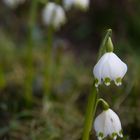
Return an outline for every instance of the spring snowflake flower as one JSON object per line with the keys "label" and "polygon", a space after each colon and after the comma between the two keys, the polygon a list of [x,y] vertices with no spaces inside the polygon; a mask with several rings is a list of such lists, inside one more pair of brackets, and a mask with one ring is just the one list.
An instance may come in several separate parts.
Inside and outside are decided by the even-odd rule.
{"label": "spring snowflake flower", "polygon": [[63,3],[66,10],[68,10],[73,6],[74,2],[74,0],[63,0]]}
{"label": "spring snowflake flower", "polygon": [[108,136],[109,136],[115,140],[117,139],[117,136],[123,137],[121,123],[119,118],[115,112],[110,109],[103,111],[95,120],[94,124],[94,128],[97,134],[98,140],[101,140]]}
{"label": "spring snowflake flower", "polygon": [[74,6],[83,10],[87,10],[89,6],[89,0],[63,0],[64,6],[68,11],[72,6]]}
{"label": "spring snowflake flower", "polygon": [[16,8],[19,4],[21,4],[25,2],[25,0],[3,0],[4,3],[8,6],[12,8]]}
{"label": "spring snowflake flower", "polygon": [[66,22],[66,18],[65,13],[62,7],[52,2],[49,2],[45,7],[43,10],[42,15],[43,20],[46,25],[51,25],[56,29],[60,28],[60,26]]}
{"label": "spring snowflake flower", "polygon": [[101,85],[102,79],[106,85],[109,86],[111,81],[113,80],[117,86],[119,86],[123,83],[121,83],[122,79],[127,71],[127,65],[123,62],[121,60],[117,55],[112,52],[108,52],[106,53],[102,56],[94,67],[93,72],[94,75],[96,80],[95,81],[95,86],[98,87],[100,83]]}
{"label": "spring snowflake flower", "polygon": [[89,0],[75,0],[75,4],[76,6],[86,10],[89,6]]}

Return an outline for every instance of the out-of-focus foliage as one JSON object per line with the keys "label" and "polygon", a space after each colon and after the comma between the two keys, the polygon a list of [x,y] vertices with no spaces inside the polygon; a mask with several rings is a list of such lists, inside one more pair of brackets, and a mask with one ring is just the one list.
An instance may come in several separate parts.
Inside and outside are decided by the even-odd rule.
{"label": "out-of-focus foliage", "polygon": [[[45,60],[45,50],[47,42],[47,36],[48,30],[43,24],[41,18],[41,12],[43,7],[43,3],[39,3],[37,18],[33,32],[33,36],[34,46],[32,51],[33,61],[33,82],[31,86],[33,90],[33,105],[29,107],[26,104],[24,90],[25,92],[27,65],[27,53],[28,47],[27,43],[28,33],[29,11],[30,11],[31,1],[27,0],[26,2],[14,9],[11,9],[5,5],[1,0],[0,3],[0,115],[0,139],[20,140],[30,139],[33,140],[80,140],[82,132],[84,115],[85,115],[86,100],[91,88],[93,79],[92,70],[94,63],[95,65],[98,50],[101,42],[104,31],[108,28],[112,28],[113,32],[113,40],[116,54],[122,58],[128,65],[128,72],[124,80],[124,85],[119,88],[112,86],[107,89],[103,86],[101,86],[101,93],[120,116],[125,135],[124,140],[133,139],[139,139],[140,137],[139,130],[140,132],[140,100],[140,88],[139,84],[140,80],[140,61],[140,43],[139,39],[140,35],[140,0],[92,0],[88,12],[83,12],[73,9],[67,12],[67,22],[60,30],[55,33],[53,40],[53,57],[55,64],[52,80],[51,101],[45,101],[43,94],[44,93],[43,89]],[[92,140],[96,138],[91,135]]]}

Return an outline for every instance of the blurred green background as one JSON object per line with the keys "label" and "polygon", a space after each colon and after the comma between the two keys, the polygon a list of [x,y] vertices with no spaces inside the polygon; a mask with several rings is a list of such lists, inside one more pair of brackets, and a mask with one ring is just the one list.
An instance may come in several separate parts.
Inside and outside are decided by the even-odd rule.
{"label": "blurred green background", "polygon": [[[67,23],[54,33],[52,53],[54,68],[51,76],[50,89],[51,96],[47,99],[44,95],[43,82],[44,84],[44,70],[46,66],[45,55],[45,49],[47,45],[48,31],[47,27],[42,24],[41,13],[44,6],[43,2],[38,3],[38,8],[36,14],[35,21],[31,35],[31,43],[30,40],[30,31],[29,27],[30,17],[30,11],[32,4],[32,0],[26,0],[26,2],[13,9],[8,7],[2,0],[0,2],[0,139],[5,140],[81,140],[84,118],[88,95],[92,86],[93,76],[92,71],[97,59],[98,50],[106,29],[111,28],[113,31],[113,41],[115,49],[115,53],[125,62],[128,64],[128,71],[123,81],[123,85],[118,88],[112,84],[108,89],[102,84],[100,95],[106,99],[110,104],[110,105],[119,115],[122,123],[125,139],[126,140],[136,140],[140,139],[140,86],[140,19],[140,0],[91,0],[89,9],[84,12],[77,9],[73,9],[66,12],[67,18]],[[91,135],[91,139],[96,139],[94,131]]]}

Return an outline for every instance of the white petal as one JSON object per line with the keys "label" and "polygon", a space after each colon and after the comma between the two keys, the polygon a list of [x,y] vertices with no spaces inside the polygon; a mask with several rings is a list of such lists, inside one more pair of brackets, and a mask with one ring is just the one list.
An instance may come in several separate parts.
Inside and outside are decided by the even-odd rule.
{"label": "white petal", "polygon": [[110,135],[115,132],[115,133],[119,133],[121,130],[122,129],[120,120],[118,116],[115,112],[110,109],[108,111],[108,117],[107,118],[109,119],[108,122],[111,128],[110,133],[109,131]]}
{"label": "white petal", "polygon": [[66,19],[65,13],[62,7],[52,2],[49,2],[44,9],[42,13],[42,17],[45,24],[47,25],[51,25],[57,29],[64,23],[65,23]]}
{"label": "white petal", "polygon": [[97,116],[94,122],[94,128],[98,136],[100,134],[98,133],[103,133],[103,138],[107,136],[107,133],[106,135],[104,131],[105,131],[104,123],[105,125],[105,116],[106,118],[105,113],[104,111],[98,116]]}
{"label": "white petal", "polygon": [[109,54],[107,52],[108,55],[106,56],[108,56],[106,61],[103,65],[102,67],[102,71],[101,76],[102,74],[102,79],[109,78],[112,80],[111,74],[110,71],[111,71],[110,67],[108,59],[109,61]]}
{"label": "white petal", "polygon": [[23,3],[24,2],[26,1],[24,0],[3,0],[4,3],[8,6],[12,8],[14,8],[18,6],[18,5]]}
{"label": "white petal", "polygon": [[108,55],[106,52],[99,60],[95,66],[94,65],[93,71],[94,77],[98,79],[99,81],[99,83],[101,83],[102,75],[102,71],[103,67],[107,60],[108,56]]}
{"label": "white petal", "polygon": [[105,117],[106,115],[105,119],[106,118],[104,126],[105,128],[105,134],[108,135],[112,134],[112,127],[110,119],[109,108],[107,111],[103,111],[105,112]]}
{"label": "white petal", "polygon": [[12,8],[14,8],[17,4],[18,3],[14,0],[3,0],[4,3],[8,6]]}
{"label": "white petal", "polygon": [[69,10],[72,6],[74,4],[74,0],[63,0],[63,4],[66,10]]}
{"label": "white petal", "polygon": [[89,0],[75,0],[74,2],[75,6],[79,7],[83,9],[87,9],[89,6]]}
{"label": "white petal", "polygon": [[45,7],[43,10],[42,15],[44,23],[48,25],[52,23],[52,17],[54,12],[56,8],[56,7],[55,3],[51,2],[49,2]]}
{"label": "white petal", "polygon": [[57,7],[54,20],[53,23],[54,21],[53,25],[54,23],[54,27],[59,28],[61,24],[62,26],[63,22],[64,24],[66,20],[65,16],[66,18],[65,13],[61,6],[57,6]]}
{"label": "white petal", "polygon": [[125,74],[127,71],[127,65],[122,61],[121,60],[116,54],[112,53],[110,53],[109,56],[109,62],[108,60],[110,67],[110,71],[112,79],[114,80],[120,77],[121,78],[123,78]]}

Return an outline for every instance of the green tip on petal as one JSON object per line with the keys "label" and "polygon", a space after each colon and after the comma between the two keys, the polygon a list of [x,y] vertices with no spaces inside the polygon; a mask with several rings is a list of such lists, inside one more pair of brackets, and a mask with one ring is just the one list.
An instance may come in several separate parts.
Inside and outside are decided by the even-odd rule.
{"label": "green tip on petal", "polygon": [[101,132],[99,132],[98,136],[98,140],[102,140],[104,136],[105,135]]}
{"label": "green tip on petal", "polygon": [[88,6],[84,6],[80,4],[78,4],[76,5],[74,6],[78,8],[82,11],[87,11],[88,10]]}
{"label": "green tip on petal", "polygon": [[103,138],[102,137],[98,137],[98,140],[102,140]]}
{"label": "green tip on petal", "polygon": [[106,77],[104,80],[105,85],[108,86],[109,86],[111,81],[109,77]]}
{"label": "green tip on petal", "polygon": [[122,80],[120,76],[119,79],[118,77],[115,81],[115,84],[118,86],[122,85]]}
{"label": "green tip on petal", "polygon": [[123,135],[122,130],[119,131],[119,135],[122,139]]}
{"label": "green tip on petal", "polygon": [[112,136],[113,140],[116,140],[117,138],[117,133],[115,132],[113,132],[111,138]]}
{"label": "green tip on petal", "polygon": [[99,85],[99,81],[96,77],[95,82],[95,87],[97,88]]}

